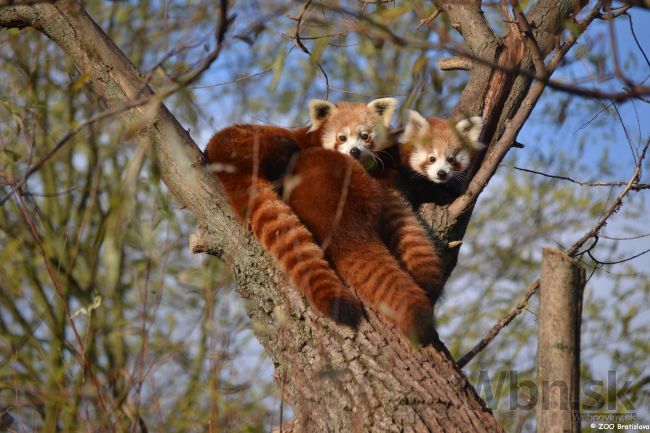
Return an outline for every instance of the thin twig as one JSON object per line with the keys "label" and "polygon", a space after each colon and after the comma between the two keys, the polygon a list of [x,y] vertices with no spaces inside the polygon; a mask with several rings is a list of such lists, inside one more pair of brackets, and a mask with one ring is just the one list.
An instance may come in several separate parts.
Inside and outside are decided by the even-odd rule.
{"label": "thin twig", "polygon": [[599,265],[612,265],[627,262],[642,256],[650,252],[650,249],[647,249],[647,250],[624,259],[613,261],[603,261],[595,258],[589,250],[587,251],[586,252],[591,259]]}
{"label": "thin twig", "polygon": [[629,194],[629,192],[634,190],[633,186],[638,183],[642,173],[642,168],[650,142],[650,138],[648,138],[640,154],[633,174],[628,183],[621,193],[618,196],[608,210],[591,230],[586,233],[567,250],[567,254],[571,257],[577,256],[580,249],[586,241],[592,238],[596,238],[599,234],[601,229],[606,225],[608,219],[619,210],[625,197]]}
{"label": "thin twig", "polygon": [[[607,187],[618,186],[624,186],[628,185],[628,182],[619,181],[613,182],[590,182],[578,181],[570,177],[550,174],[538,171],[520,167],[511,165],[502,164],[502,166],[520,171],[555,179],[568,181],[581,186]],[[632,190],[650,189],[650,184],[635,183],[631,187]]]}
{"label": "thin twig", "polygon": [[440,10],[436,10],[435,12],[428,17],[421,19],[416,27],[416,30],[420,28],[421,26],[426,24],[426,25],[430,26],[433,21],[439,16],[441,12]]}
{"label": "thin twig", "polygon": [[[31,216],[19,192],[16,196],[16,201],[21,211],[24,220],[41,254],[47,271],[63,306],[67,318],[79,347],[73,355],[79,358],[80,362],[85,370],[87,371],[97,395],[100,409],[108,416],[111,416],[107,411],[99,382],[93,371],[86,352],[86,348],[74,322],[64,291],[54,269],[44,246],[41,238]],[[115,433],[115,427],[111,422],[111,430]]]}
{"label": "thin twig", "polygon": [[539,287],[540,281],[538,280],[531,284],[525,294],[505,316],[498,320],[494,326],[490,330],[479,342],[476,346],[457,361],[458,368],[463,368],[479,353],[492,342],[502,329],[506,326],[526,308],[529,300]]}
{"label": "thin twig", "polygon": [[298,47],[304,52],[309,55],[311,55],[311,53],[307,48],[301,41],[300,34],[303,16],[304,16],[308,8],[312,2],[312,0],[308,0],[303,6],[301,12],[297,18],[296,29],[294,35],[294,39]]}

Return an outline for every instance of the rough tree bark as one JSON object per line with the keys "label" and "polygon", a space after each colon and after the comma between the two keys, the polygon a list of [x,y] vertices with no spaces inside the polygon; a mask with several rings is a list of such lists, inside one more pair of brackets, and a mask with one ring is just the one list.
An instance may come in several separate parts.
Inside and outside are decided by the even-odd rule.
{"label": "rough tree bark", "polygon": [[567,255],[557,250],[548,248],[543,251],[540,285],[540,305],[538,317],[539,325],[537,361],[537,375],[539,395],[536,409],[537,417],[537,433],[547,433],[580,433],[580,421],[574,414],[578,415],[579,407],[580,358],[580,333],[582,306],[582,295],[585,283],[585,270],[577,262]]}
{"label": "rough tree bark", "polygon": [[[338,327],[309,310],[300,296],[275,268],[270,258],[237,222],[217,181],[202,169],[204,161],[198,148],[166,108],[154,98],[152,102],[120,113],[122,121],[129,127],[142,129],[140,136],[158,162],[164,181],[179,203],[195,215],[199,229],[191,241],[194,252],[207,252],[221,257],[232,269],[258,338],[275,364],[278,385],[296,415],[293,431],[336,431],[497,432],[503,430],[454,363],[442,343],[422,349],[411,346],[392,328],[378,319],[371,310],[357,332]],[[0,3],[0,27],[34,27],[52,39],[88,78],[90,89],[110,108],[118,108],[154,93],[142,82],[139,73],[75,0],[64,0],[51,3],[31,4]],[[516,112],[530,85],[530,80],[511,77],[492,67],[473,61],[468,84],[460,99],[456,113],[488,114],[488,129],[497,138],[511,114]],[[435,2],[457,24],[473,54],[489,62],[511,65],[530,55],[514,36],[501,41],[483,18],[479,1],[439,1]],[[467,206],[426,209],[427,218],[443,240],[461,239],[468,221],[473,201],[480,190],[466,200]],[[533,8],[537,31],[556,35],[568,11],[579,9],[583,3],[576,0],[542,1]],[[457,249],[446,252],[450,272],[456,259]],[[493,158],[500,162],[510,145]]]}

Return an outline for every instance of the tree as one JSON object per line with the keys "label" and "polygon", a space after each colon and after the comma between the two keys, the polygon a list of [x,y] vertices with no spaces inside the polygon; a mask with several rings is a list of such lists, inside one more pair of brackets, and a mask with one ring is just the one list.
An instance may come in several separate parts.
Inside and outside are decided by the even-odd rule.
{"label": "tree", "polygon": [[[196,217],[199,230],[192,236],[192,250],[218,255],[231,267],[241,295],[247,299],[247,312],[255,322],[266,325],[255,333],[276,366],[277,381],[283,397],[292,405],[295,415],[294,430],[334,431],[365,430],[389,431],[403,428],[418,431],[497,431],[501,429],[452,360],[442,343],[423,350],[411,347],[371,313],[357,333],[337,327],[311,312],[275,269],[271,260],[234,218],[221,189],[210,174],[202,170],[202,157],[187,133],[161,103],[161,99],[186,89],[220,56],[234,19],[222,1],[214,45],[198,62],[196,67],[173,79],[172,85],[154,94],[136,70],[79,5],[71,0],[52,3],[11,2],[0,9],[2,27],[34,27],[56,42],[80,72],[79,84],[88,86],[109,108],[72,129],[46,157],[29,166],[28,174],[9,181],[10,195],[21,196],[28,177],[42,166],[80,130],[116,114],[143,145],[141,156],[149,152],[172,195]],[[559,67],[582,33],[597,19],[615,19],[628,11],[629,5],[615,8],[603,0],[588,8],[585,1],[539,1],[523,12],[516,1],[504,9],[509,25],[501,39],[485,17],[480,2],[435,2],[436,9],[429,22],[441,13],[462,36],[466,45],[444,44],[458,56],[440,63],[445,68],[469,69],[469,77],[454,110],[455,114],[481,114],[486,121],[484,140],[491,145],[466,192],[451,205],[444,208],[429,206],[421,211],[442,244],[449,272],[455,267],[458,253],[457,241],[462,240],[477,199],[516,140],[518,134],[547,86],[568,94],[620,101],[647,95],[649,88],[620,77],[628,85],[624,91],[595,90],[549,79],[552,72]],[[394,45],[396,54],[403,47],[431,48],[429,41],[400,35],[391,30],[391,23],[412,9],[378,5],[375,14],[366,14],[331,3],[307,4],[298,12],[293,40],[325,76],[327,69],[318,37],[308,50],[301,35],[308,20],[317,23],[329,17],[352,18],[359,37],[377,46],[387,43]],[[78,348],[70,351],[78,357],[85,378],[96,382],[81,336],[76,336]],[[606,218],[566,250],[570,256],[585,255],[584,243],[597,237]],[[631,190],[641,190],[640,173],[647,144],[639,154],[636,172],[619,197],[621,201]],[[23,202],[17,198],[20,210],[32,232],[35,244],[40,244],[38,233]],[[97,413],[110,413],[100,385],[96,383]],[[41,247],[44,262],[55,286],[58,279],[47,250]],[[75,327],[66,300],[61,303],[73,331]],[[283,73],[282,62],[274,63],[274,79]],[[258,32],[268,17],[262,16],[251,28]],[[526,300],[534,293],[534,283],[526,296]],[[451,38],[440,26],[441,37]],[[247,34],[233,35],[245,39]],[[416,2],[413,9],[423,6]]]}

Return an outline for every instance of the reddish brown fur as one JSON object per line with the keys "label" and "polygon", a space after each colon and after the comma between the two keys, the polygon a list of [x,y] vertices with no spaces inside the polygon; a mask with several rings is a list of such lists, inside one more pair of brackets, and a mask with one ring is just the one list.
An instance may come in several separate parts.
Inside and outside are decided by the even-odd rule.
{"label": "reddish brown fur", "polygon": [[[308,226],[319,241],[327,243],[327,255],[338,271],[357,291],[362,300],[388,318],[409,336],[421,342],[427,342],[433,337],[433,303],[438,298],[442,284],[438,257],[426,233],[400,195],[384,190],[357,162],[342,154],[321,148],[305,150],[320,144],[327,121],[311,134],[306,127],[295,131],[270,126],[236,125],[221,131],[212,138],[205,152],[208,161],[218,166],[216,172],[238,214],[249,223],[255,236],[274,257],[290,280],[303,292],[313,307],[341,323],[355,326],[360,318],[360,305],[353,293],[343,285],[324,259],[322,250],[295,214]],[[273,182],[281,179],[291,160],[301,149],[305,151],[298,156],[294,174],[300,178],[297,186],[289,191],[291,209],[281,201],[275,191]],[[382,235],[398,256],[403,266],[413,277],[403,270],[382,241]],[[347,185],[348,198],[339,209],[340,197]],[[348,107],[337,112],[344,116]],[[425,288],[426,293],[417,284]]]}
{"label": "reddish brown fur", "polygon": [[[217,170],[216,173],[223,185],[231,203],[242,220],[249,223],[253,233],[265,249],[269,251],[293,284],[305,295],[309,303],[320,312],[345,325],[356,326],[361,318],[361,304],[351,291],[343,284],[324,258],[322,249],[315,243],[312,236],[291,210],[278,196],[271,181],[279,179],[283,174],[292,156],[302,146],[309,147],[311,138],[315,133],[307,134],[306,129],[294,131],[268,126],[236,125],[218,132],[210,141],[205,151],[206,159],[213,164],[226,164],[232,166],[229,170]],[[301,138],[300,142],[293,137]]]}
{"label": "reddish brown fur", "polygon": [[390,249],[399,259],[403,266],[417,284],[426,291],[431,302],[434,306],[441,294],[444,283],[444,276],[441,270],[441,262],[429,234],[423,227],[407,202],[400,193],[391,188],[385,188],[384,210],[382,217],[382,227],[385,241]]}
{"label": "reddish brown fur", "polygon": [[[416,230],[417,221],[401,198],[385,191],[377,181],[370,177],[363,167],[348,156],[325,149],[311,149],[304,152],[297,158],[294,174],[299,177],[300,182],[291,192],[288,204],[319,241],[327,243],[326,256],[330,259],[338,273],[353,287],[364,303],[374,308],[396,325],[408,336],[422,343],[428,343],[433,336],[433,307],[426,294],[400,266],[382,240],[384,216],[392,216],[398,219],[388,227],[396,232],[388,235],[401,249],[415,247],[414,251],[403,251],[401,257],[407,269],[414,270],[416,277],[430,285],[432,272],[438,285],[441,281],[435,250],[429,250],[436,260],[424,260],[425,255],[421,247],[428,242],[417,241],[412,237],[423,233],[423,229]],[[423,269],[424,264],[435,266],[436,271],[430,272]]]}

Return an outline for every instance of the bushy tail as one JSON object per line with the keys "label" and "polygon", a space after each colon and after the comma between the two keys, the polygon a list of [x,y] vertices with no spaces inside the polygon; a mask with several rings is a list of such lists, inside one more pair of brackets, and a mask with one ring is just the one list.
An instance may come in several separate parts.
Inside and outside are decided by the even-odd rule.
{"label": "bushy tail", "polygon": [[361,303],[351,290],[344,285],[325,259],[322,249],[315,242],[311,234],[290,209],[278,196],[269,182],[263,179],[245,180],[239,176],[230,178],[225,174],[220,176],[235,210],[243,219],[245,215],[254,235],[266,250],[270,252],[282,270],[293,284],[304,294],[312,307],[341,324],[356,327],[362,315]]}
{"label": "bushy tail", "polygon": [[379,239],[373,242],[367,242],[343,252],[332,251],[332,256],[339,274],[353,286],[364,303],[371,306],[393,323],[408,337],[421,344],[428,344],[434,336],[433,323],[433,308],[424,291],[416,285],[410,276],[402,270],[399,264]]}
{"label": "bushy tail", "polygon": [[441,261],[428,233],[421,224],[408,203],[397,191],[391,189],[386,191],[382,225],[386,242],[390,249],[397,257],[416,283],[426,291],[432,304],[436,302],[441,295],[444,282],[444,276],[441,269]]}

